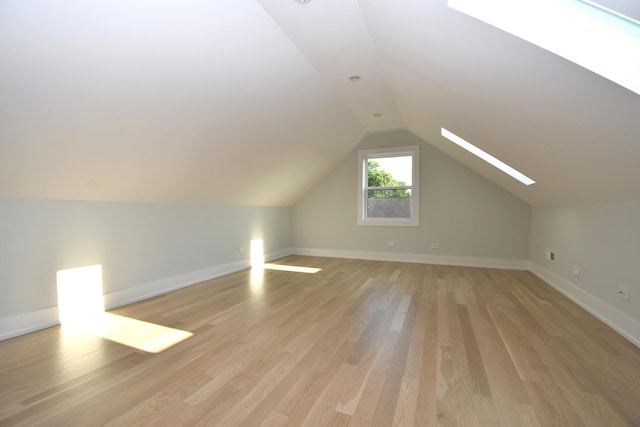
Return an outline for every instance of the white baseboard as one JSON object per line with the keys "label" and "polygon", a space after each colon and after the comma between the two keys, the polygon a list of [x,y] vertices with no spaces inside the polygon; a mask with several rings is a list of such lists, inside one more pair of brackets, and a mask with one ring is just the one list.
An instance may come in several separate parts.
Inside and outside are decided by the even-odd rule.
{"label": "white baseboard", "polygon": [[507,259],[475,257],[430,255],[426,254],[406,253],[386,252],[343,250],[322,249],[312,248],[293,248],[293,254],[300,255],[339,258],[371,260],[403,262],[459,266],[489,268],[507,269],[516,270],[529,270],[529,260]]}
{"label": "white baseboard", "polygon": [[[287,248],[265,255],[265,260],[270,261],[293,254],[299,255],[342,258],[420,263],[474,267],[522,270],[528,270],[615,330],[635,345],[640,347],[640,323],[570,282],[541,266],[526,260],[432,255],[404,253],[321,249],[309,248]],[[110,309],[159,295],[239,271],[250,267],[250,259],[239,260],[139,285],[123,290],[105,294],[105,308]],[[53,326],[59,323],[58,306],[52,306],[41,310],[0,318],[0,341]]]}
{"label": "white baseboard", "polygon": [[59,324],[58,306],[54,306],[48,308],[36,311],[0,318],[0,341],[50,327]]}
{"label": "white baseboard", "polygon": [[542,280],[583,308],[616,331],[636,346],[640,348],[640,322],[636,321],[605,302],[585,291],[579,287],[545,268],[539,264],[531,263],[530,271]]}
{"label": "white baseboard", "polygon": [[[250,259],[243,260],[222,264],[191,272],[134,286],[126,289],[109,293],[104,295],[105,309],[111,309],[149,298],[239,271],[250,267]],[[54,306],[41,310],[0,318],[0,341],[53,326],[59,324],[58,306]],[[270,261],[293,254],[292,248],[286,248],[266,255],[265,260]]]}
{"label": "white baseboard", "polygon": [[160,295],[199,283],[239,271],[250,267],[250,260],[243,260],[235,262],[229,263],[211,267],[179,275],[157,280],[121,290],[105,294],[104,299],[105,308],[109,310],[118,307]]}

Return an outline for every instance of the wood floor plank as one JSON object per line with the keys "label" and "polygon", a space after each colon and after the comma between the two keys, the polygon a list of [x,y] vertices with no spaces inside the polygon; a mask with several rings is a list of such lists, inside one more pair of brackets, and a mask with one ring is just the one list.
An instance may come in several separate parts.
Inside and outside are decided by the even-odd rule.
{"label": "wood floor plank", "polygon": [[422,340],[422,363],[419,378],[418,399],[420,403],[416,411],[416,426],[424,425],[435,426],[438,418],[437,396],[438,380],[438,358],[439,348],[437,344],[437,308],[436,299],[441,286],[437,278],[437,267],[427,266],[422,279],[422,286],[420,302],[420,311],[426,314],[426,323]]}
{"label": "wood floor plank", "polygon": [[640,426],[640,350],[582,309],[528,272],[316,257],[292,256],[279,260],[278,264],[321,268],[315,275],[285,270],[243,271],[113,310],[115,314],[192,332],[193,336],[161,352],[150,353],[89,334],[56,327],[0,342],[0,425],[15,426],[263,426],[520,426]]}

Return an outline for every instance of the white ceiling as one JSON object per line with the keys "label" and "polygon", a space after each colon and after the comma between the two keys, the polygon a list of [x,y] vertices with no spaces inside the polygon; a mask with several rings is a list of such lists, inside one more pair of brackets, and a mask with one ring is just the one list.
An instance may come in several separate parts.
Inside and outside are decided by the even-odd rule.
{"label": "white ceiling", "polygon": [[[446,0],[313,0],[304,6],[292,0],[158,0],[154,1],[8,0],[0,2],[0,197],[282,205],[290,205],[323,177],[370,131],[405,128],[531,204],[568,203],[640,198],[640,96],[546,51],[446,7]],[[439,135],[444,126],[538,181],[528,188],[462,151]],[[348,82],[350,75],[361,75],[359,83]]]}

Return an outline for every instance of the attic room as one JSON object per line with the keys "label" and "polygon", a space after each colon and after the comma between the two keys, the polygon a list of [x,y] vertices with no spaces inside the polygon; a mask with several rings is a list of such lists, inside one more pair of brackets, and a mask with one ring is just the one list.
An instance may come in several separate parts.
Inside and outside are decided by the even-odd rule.
{"label": "attic room", "polygon": [[[217,426],[302,425],[421,426],[444,425],[640,425],[640,282],[636,270],[640,249],[640,10],[624,0],[580,1],[505,1],[428,0],[399,3],[379,0],[7,1],[0,7],[0,425],[210,425]],[[410,210],[392,219],[371,214],[374,193],[401,194]],[[383,189],[367,181],[367,169],[401,155],[410,159]],[[479,151],[529,179],[525,184],[477,155]],[[476,147],[468,151],[458,144],[460,138]],[[607,43],[594,28],[615,37]],[[491,15],[489,4],[497,5],[501,13]]]}

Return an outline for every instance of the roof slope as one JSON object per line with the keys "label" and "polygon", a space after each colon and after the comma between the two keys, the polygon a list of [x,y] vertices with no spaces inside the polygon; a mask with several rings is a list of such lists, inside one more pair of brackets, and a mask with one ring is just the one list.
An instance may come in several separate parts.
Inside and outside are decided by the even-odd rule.
{"label": "roof slope", "polygon": [[[0,197],[179,202],[264,205],[290,205],[327,173],[367,132],[404,127],[531,204],[640,198],[640,96],[563,59],[446,7],[444,0],[393,2],[378,0],[316,0],[304,5],[291,0],[245,0],[132,2],[128,1],[22,1],[5,1],[0,4]],[[439,134],[443,125],[535,179],[537,184],[526,188],[448,143]],[[360,82],[349,82],[350,75],[360,75]]]}

